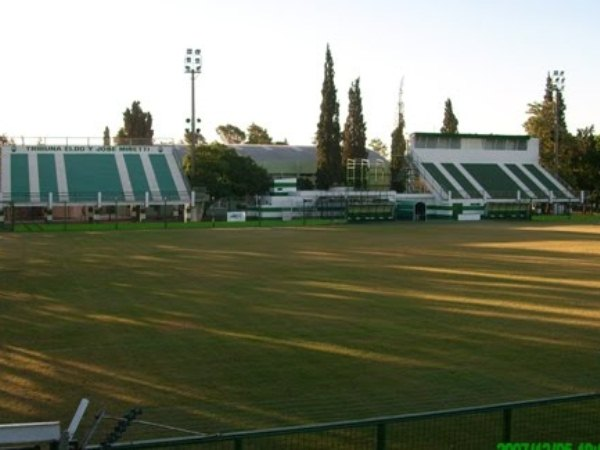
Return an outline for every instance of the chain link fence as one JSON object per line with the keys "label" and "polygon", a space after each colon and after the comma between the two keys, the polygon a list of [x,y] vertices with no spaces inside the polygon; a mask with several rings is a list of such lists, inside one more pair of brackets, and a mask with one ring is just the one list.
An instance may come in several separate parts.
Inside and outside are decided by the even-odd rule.
{"label": "chain link fence", "polygon": [[[111,433],[105,429],[102,443],[85,446],[89,450],[100,450],[106,448],[114,448],[131,450],[157,448],[251,450],[349,449],[354,450],[475,449],[497,449],[500,443],[519,442],[552,442],[571,443],[573,448],[582,443],[600,443],[600,393],[593,393],[536,400],[448,410],[348,421],[237,432],[232,432],[139,440],[135,440],[141,428],[151,426],[153,422],[143,421],[137,424],[134,420],[119,442],[107,443],[106,438]],[[117,430],[118,419],[110,425]],[[176,429],[166,430],[162,432],[173,433]]]}

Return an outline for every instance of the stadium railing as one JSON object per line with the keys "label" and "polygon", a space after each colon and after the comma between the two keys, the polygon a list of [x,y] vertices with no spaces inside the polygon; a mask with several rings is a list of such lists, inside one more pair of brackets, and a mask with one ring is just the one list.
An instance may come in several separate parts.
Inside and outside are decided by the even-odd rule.
{"label": "stadium railing", "polygon": [[[271,449],[288,450],[299,449],[329,449],[333,448],[363,450],[428,449],[475,449],[500,448],[503,443],[518,442],[554,442],[569,443],[573,448],[590,443],[598,444],[600,439],[600,393],[582,394],[525,401],[384,417],[257,430],[188,437],[181,437],[130,442],[112,443],[109,448],[127,450],[169,448],[201,448],[238,450]],[[107,445],[100,444],[87,446],[86,450],[103,450]]]}

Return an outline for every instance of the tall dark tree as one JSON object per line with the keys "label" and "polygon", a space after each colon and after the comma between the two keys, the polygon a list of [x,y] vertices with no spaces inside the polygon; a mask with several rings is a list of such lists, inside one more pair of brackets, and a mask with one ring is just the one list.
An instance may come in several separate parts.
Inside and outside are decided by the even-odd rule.
{"label": "tall dark tree", "polygon": [[403,95],[403,90],[401,84],[398,106],[398,114],[395,128],[391,134],[391,166],[390,164],[391,177],[390,188],[399,192],[404,192],[406,188],[406,169],[407,165],[405,157],[406,152],[405,127]]}
{"label": "tall dark tree", "polygon": [[441,133],[452,134],[458,134],[458,124],[459,122],[453,111],[452,102],[450,98],[448,98],[445,103],[444,115],[442,128],[440,130]]}
{"label": "tall dark tree", "polygon": [[322,98],[320,109],[320,117],[316,136],[317,154],[316,188],[320,189],[328,189],[333,186],[340,184],[342,177],[341,150],[340,143],[339,105],[337,99],[337,93],[334,80],[334,65],[329,45],[327,45],[325,65],[324,66],[324,79],[321,92]]}
{"label": "tall dark tree", "polygon": [[108,126],[106,126],[103,133],[103,144],[106,148],[107,147],[111,145],[110,131]]}
{"label": "tall dark tree", "polygon": [[148,112],[144,112],[141,107],[139,101],[133,101],[131,108],[127,108],[123,114],[123,120],[124,124],[117,134],[116,140],[119,145],[152,145],[154,132],[152,128],[152,115]]}
{"label": "tall dark tree", "polygon": [[238,127],[231,124],[221,125],[216,128],[216,131],[223,143],[228,144],[240,144],[244,142],[246,138],[246,133]]}
{"label": "tall dark tree", "polygon": [[272,139],[268,132],[265,128],[261,127],[254,123],[252,123],[247,130],[247,138],[246,143],[251,144],[265,145],[272,144]]}
{"label": "tall dark tree", "polygon": [[366,148],[366,125],[364,120],[360,87],[360,79],[356,79],[351,85],[349,92],[349,100],[348,113],[344,127],[342,153],[342,168],[346,167],[346,164],[349,159],[364,158],[368,156]]}
{"label": "tall dark tree", "polygon": [[[539,147],[540,161],[543,166],[555,173],[561,168],[561,176],[569,177],[568,170],[568,166],[560,163],[560,160],[569,159],[568,154],[572,148],[573,142],[566,125],[565,113],[566,109],[563,96],[560,91],[556,92],[556,87],[548,73],[546,80],[543,102],[535,102],[528,104],[527,113],[529,116],[523,125],[526,131],[530,136],[538,138],[540,143]],[[557,116],[558,118],[558,143],[560,155],[556,155],[555,149]]]}

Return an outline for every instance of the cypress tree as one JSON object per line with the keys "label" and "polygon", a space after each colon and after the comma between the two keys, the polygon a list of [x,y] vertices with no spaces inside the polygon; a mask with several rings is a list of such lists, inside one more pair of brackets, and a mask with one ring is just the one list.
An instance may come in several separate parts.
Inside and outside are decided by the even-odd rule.
{"label": "cypress tree", "polygon": [[106,146],[110,146],[111,144],[110,131],[108,126],[106,126],[103,133],[103,145]]}
{"label": "cypress tree", "polygon": [[334,80],[334,74],[333,61],[329,45],[327,45],[326,55],[326,59],[324,67],[324,79],[322,89],[322,100],[320,110],[320,117],[318,125],[316,140],[317,146],[317,160],[316,185],[318,189],[328,189],[332,186],[340,183],[342,175],[340,140],[339,107]]}
{"label": "cypress tree", "polygon": [[542,102],[535,102],[528,104],[528,108],[527,113],[529,117],[523,125],[528,134],[539,139],[539,151],[540,161],[543,166],[551,171],[556,172],[560,168],[562,172],[560,175],[565,178],[570,178],[569,169],[561,164],[557,167],[556,162],[555,148],[556,130],[556,108],[558,108],[559,151],[561,159],[568,159],[568,154],[571,146],[571,136],[568,131],[565,116],[566,107],[564,101],[563,93],[559,91],[555,94],[556,87],[549,73],[546,78],[544,94]]}
{"label": "cypress tree", "polygon": [[360,87],[360,79],[356,79],[351,85],[349,92],[349,107],[344,129],[342,155],[342,167],[345,168],[348,159],[368,158],[366,147],[366,125],[364,120]]}
{"label": "cypress tree", "polygon": [[547,74],[545,89],[544,96],[544,103],[552,103],[554,100],[553,96],[554,88],[554,84],[550,75],[550,73]]}
{"label": "cypress tree", "polygon": [[452,104],[451,100],[448,98],[445,103],[444,118],[442,127],[440,131],[441,133],[452,134],[458,134],[458,124],[459,122],[455,115],[453,111]]}
{"label": "cypress tree", "polygon": [[406,163],[405,159],[406,149],[406,141],[404,135],[405,122],[404,115],[404,106],[402,96],[402,87],[401,87],[399,96],[398,109],[398,115],[396,123],[396,127],[391,134],[391,165],[390,169],[391,173],[391,179],[390,188],[399,192],[404,192],[406,183]]}

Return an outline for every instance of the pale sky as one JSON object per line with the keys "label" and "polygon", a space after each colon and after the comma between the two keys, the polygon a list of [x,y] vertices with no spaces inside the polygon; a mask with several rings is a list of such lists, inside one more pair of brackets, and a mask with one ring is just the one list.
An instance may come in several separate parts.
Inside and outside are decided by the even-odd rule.
{"label": "pale sky", "polygon": [[566,70],[567,123],[571,132],[594,123],[599,128],[600,89],[596,86],[600,75],[600,2],[593,0],[410,0],[100,0],[7,0],[2,3],[0,103],[0,132],[14,137],[100,137],[107,124],[114,135],[122,124],[122,113],[135,99],[153,115],[155,136],[180,140],[191,108],[189,76],[184,73],[184,53],[189,46],[203,49],[203,71],[196,81],[196,105],[203,133],[210,140],[217,139],[216,126],[230,122],[245,130],[252,121],[267,128],[273,138],[299,145],[312,143],[318,121],[326,44],[330,44],[334,61],[342,128],[346,116],[348,90],[353,79],[360,77],[368,139],[379,138],[388,144],[395,122],[400,80],[404,77],[404,96],[407,133],[440,130],[445,99],[451,97],[461,133],[524,134],[527,104],[542,99],[546,73],[554,69]]}

